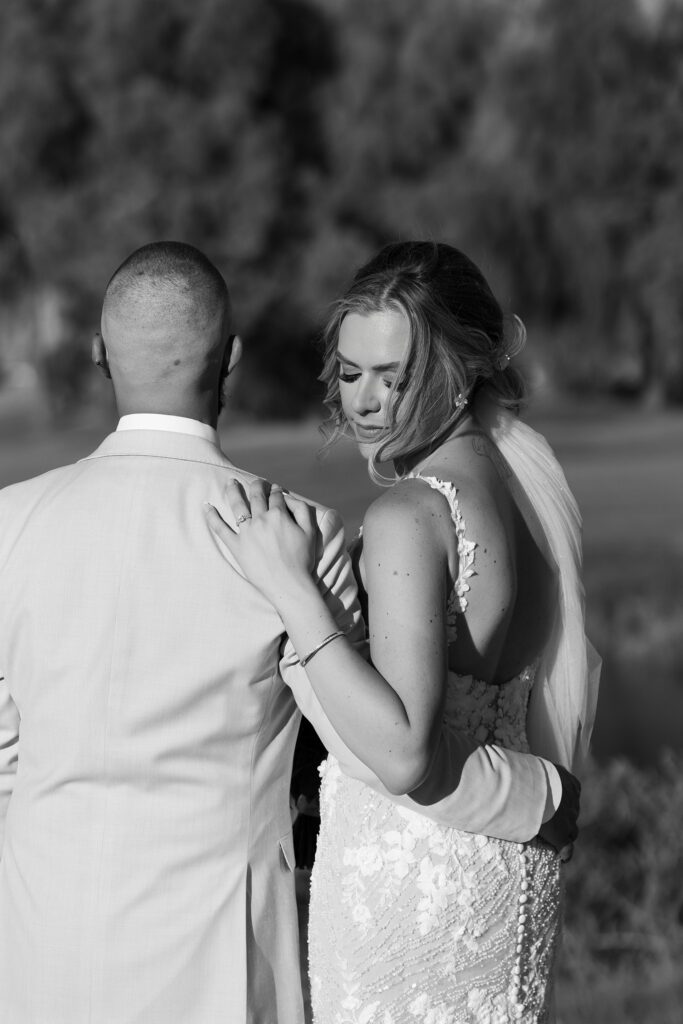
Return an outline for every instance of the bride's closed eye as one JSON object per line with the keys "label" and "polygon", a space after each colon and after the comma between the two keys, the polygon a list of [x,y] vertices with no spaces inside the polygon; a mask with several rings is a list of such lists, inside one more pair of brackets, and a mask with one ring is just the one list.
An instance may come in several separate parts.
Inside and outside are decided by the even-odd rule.
{"label": "bride's closed eye", "polygon": [[346,383],[350,383],[358,379],[360,374],[356,373],[356,374],[345,373],[339,366],[338,371],[338,379]]}
{"label": "bride's closed eye", "polygon": [[[352,373],[343,370],[342,366],[338,366],[338,379],[345,383],[351,383],[359,379],[361,373]],[[393,386],[394,382],[393,379],[382,378],[382,382],[388,390]]]}

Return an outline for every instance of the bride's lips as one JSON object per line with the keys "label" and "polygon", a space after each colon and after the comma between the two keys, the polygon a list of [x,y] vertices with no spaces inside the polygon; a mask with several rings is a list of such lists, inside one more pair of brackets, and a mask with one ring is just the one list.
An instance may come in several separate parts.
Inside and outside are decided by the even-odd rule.
{"label": "bride's lips", "polygon": [[354,428],[356,435],[359,440],[374,441],[378,439],[384,428],[380,426],[366,425],[362,425],[357,422],[354,422]]}

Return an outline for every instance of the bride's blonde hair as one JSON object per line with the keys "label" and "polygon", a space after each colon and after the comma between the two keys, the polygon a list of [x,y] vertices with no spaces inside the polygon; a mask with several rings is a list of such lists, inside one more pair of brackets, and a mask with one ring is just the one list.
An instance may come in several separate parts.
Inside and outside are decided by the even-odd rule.
{"label": "bride's blonde hair", "polygon": [[400,311],[409,319],[410,343],[390,393],[388,429],[367,464],[370,475],[376,483],[393,483],[377,471],[377,463],[392,460],[398,463],[416,453],[437,445],[463,414],[467,401],[471,406],[480,392],[485,392],[503,407],[518,413],[527,394],[524,378],[510,360],[522,347],[526,336],[522,322],[515,317],[508,331],[503,313],[481,271],[464,253],[444,243],[410,241],[387,245],[357,272],[348,290],[333,306],[323,333],[325,352],[323,370],[319,379],[326,385],[325,401],[330,414],[323,427],[327,437],[326,448],[346,432],[347,426],[341,403],[337,349],[340,326],[349,312],[364,315],[391,309]]}

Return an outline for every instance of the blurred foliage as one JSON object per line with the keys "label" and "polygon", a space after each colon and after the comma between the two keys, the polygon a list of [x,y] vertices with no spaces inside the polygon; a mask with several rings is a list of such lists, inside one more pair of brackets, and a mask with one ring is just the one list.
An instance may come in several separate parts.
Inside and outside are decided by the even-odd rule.
{"label": "blurred foliage", "polygon": [[[326,306],[362,259],[387,240],[410,236],[445,238],[473,253],[505,302],[557,341],[541,360],[562,386],[612,390],[658,402],[683,398],[683,250],[678,242],[683,220],[683,6],[679,0],[522,0],[423,0],[418,13],[410,0],[197,0],[148,5],[141,0],[5,0],[0,9],[0,276],[4,305],[38,310],[55,290],[68,297],[57,320],[39,316],[23,330],[34,339],[29,356],[56,391],[66,389],[57,406],[76,401],[80,386],[55,353],[77,361],[85,344],[83,325],[96,322],[101,295],[111,272],[132,249],[154,238],[180,238],[202,247],[223,270],[234,292],[238,328],[248,341],[247,373],[235,401],[254,412],[297,413],[318,396],[311,340]],[[3,328],[4,363],[16,348]]]}
{"label": "blurred foliage", "polygon": [[558,987],[558,1024],[679,1024],[683,1016],[683,982],[679,968],[683,954],[683,894],[680,881],[683,870],[683,847],[680,841],[680,824],[683,813],[683,760],[668,753],[655,768],[641,769],[618,759],[601,767],[594,763],[584,783],[582,798],[582,829],[573,859],[566,871],[565,931]]}
{"label": "blurred foliage", "polygon": [[680,824],[683,817],[683,562],[677,554],[650,546],[631,548],[626,558],[616,558],[613,549],[594,559],[588,583],[589,608],[588,631],[604,659],[594,750],[601,752],[583,779],[581,829],[574,856],[566,871],[565,929],[558,983],[558,1024],[679,1024],[683,1017],[683,978],[679,967],[683,956],[683,847]]}
{"label": "blurred foliage", "polygon": [[587,582],[588,596],[587,631],[603,659],[603,663],[594,747],[606,756],[620,754],[641,765],[651,764],[664,746],[683,751],[683,559],[675,549],[653,544],[639,546],[635,538],[627,552],[608,546],[601,552],[593,552]]}

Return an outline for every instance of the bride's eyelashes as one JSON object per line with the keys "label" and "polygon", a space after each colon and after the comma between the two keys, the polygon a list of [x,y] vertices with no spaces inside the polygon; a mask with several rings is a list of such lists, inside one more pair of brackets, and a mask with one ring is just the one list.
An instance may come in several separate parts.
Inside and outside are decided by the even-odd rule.
{"label": "bride's eyelashes", "polygon": [[346,383],[350,383],[353,382],[359,378],[360,374],[351,374],[343,372],[341,368],[338,368],[338,379]]}
{"label": "bride's eyelashes", "polygon": [[[360,373],[353,373],[345,372],[340,365],[338,368],[338,379],[345,383],[350,383],[354,382],[360,378]],[[394,380],[383,378],[382,383],[389,389],[394,385]]]}

